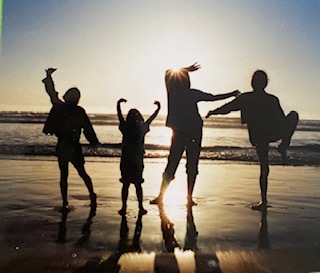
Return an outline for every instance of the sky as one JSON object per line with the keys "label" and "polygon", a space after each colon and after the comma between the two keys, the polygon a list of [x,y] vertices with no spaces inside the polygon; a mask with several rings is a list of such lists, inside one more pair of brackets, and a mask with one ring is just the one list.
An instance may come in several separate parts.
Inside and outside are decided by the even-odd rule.
{"label": "sky", "polygon": [[[192,87],[210,93],[219,94],[238,89],[243,92],[251,90],[250,82],[253,72],[258,69],[266,70],[270,80],[266,91],[278,96],[285,113],[294,110],[298,111],[301,119],[320,119],[319,95],[320,87],[320,0],[224,0],[180,0],[107,0],[3,0],[2,39],[0,62],[0,111],[49,111],[51,106],[41,80],[45,77],[45,68],[54,67],[58,69],[53,75],[57,90],[61,96],[70,87],[78,87],[82,94],[80,104],[89,113],[116,113],[116,101],[122,97],[128,101],[123,108],[124,113],[131,108],[137,108],[145,115],[151,114],[155,109],[154,101],[159,100],[162,105],[161,114],[165,115],[167,110],[164,76],[165,69],[190,65],[195,62],[201,64],[201,69],[190,74]],[[228,101],[199,102],[199,110],[202,115]]]}

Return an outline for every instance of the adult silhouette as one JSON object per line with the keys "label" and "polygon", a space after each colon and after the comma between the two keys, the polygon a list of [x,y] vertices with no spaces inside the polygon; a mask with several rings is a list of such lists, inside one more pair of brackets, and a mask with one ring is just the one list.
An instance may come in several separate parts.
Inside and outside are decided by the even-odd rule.
{"label": "adult silhouette", "polygon": [[214,110],[208,112],[207,118],[212,115],[227,114],[233,111],[241,110],[241,118],[242,124],[247,124],[251,144],[256,147],[256,151],[260,162],[260,181],[261,200],[258,204],[252,205],[252,209],[258,209],[258,210],[267,208],[267,192],[268,184],[269,164],[268,155],[270,142],[275,142],[281,139],[281,142],[277,149],[282,156],[282,163],[286,165],[286,152],[289,146],[293,134],[296,128],[299,118],[297,112],[292,111],[286,116],[281,108],[279,100],[276,96],[270,94],[265,91],[268,83],[268,78],[266,73],[260,69],[254,72],[251,82],[253,91],[244,93],[240,96],[232,101]]}
{"label": "adult silhouette", "polygon": [[198,171],[198,165],[201,146],[203,121],[199,113],[197,103],[201,101],[213,101],[225,99],[239,94],[238,91],[217,95],[206,93],[196,89],[192,89],[189,76],[189,72],[197,71],[201,66],[196,63],[190,66],[176,70],[169,69],[165,72],[165,81],[167,92],[168,108],[168,112],[166,121],[166,125],[172,129],[172,135],[170,151],[166,168],[163,174],[159,195],[155,199],[150,201],[151,204],[158,204],[163,202],[164,194],[169,184],[174,178],[177,168],[182,156],[183,152],[186,151],[187,163],[186,162],[187,184],[187,202],[188,206],[196,205],[192,197],[193,192]]}

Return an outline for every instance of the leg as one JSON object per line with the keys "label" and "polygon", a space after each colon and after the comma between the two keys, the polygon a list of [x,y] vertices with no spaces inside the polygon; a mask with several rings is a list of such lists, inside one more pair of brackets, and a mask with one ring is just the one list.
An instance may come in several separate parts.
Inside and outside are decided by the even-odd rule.
{"label": "leg", "polygon": [[136,192],[137,197],[139,206],[139,215],[143,215],[147,213],[147,210],[144,209],[143,204],[143,190],[141,184],[139,183],[140,184],[135,184]]}
{"label": "leg", "polygon": [[267,193],[268,183],[269,165],[268,156],[269,148],[269,144],[267,143],[260,143],[262,144],[257,144],[256,148],[260,163],[260,184],[261,198],[261,202],[257,205],[251,208],[256,209],[260,210],[267,207]]}
{"label": "leg", "polygon": [[280,145],[278,147],[278,152],[282,155],[282,159],[283,165],[286,165],[286,151],[290,144],[292,136],[296,128],[299,118],[298,113],[294,111],[291,111],[285,118],[284,123],[282,128],[281,137],[282,141]]}
{"label": "leg", "polygon": [[97,206],[96,199],[96,194],[94,193],[92,181],[90,177],[85,170],[84,165],[77,165],[79,166],[75,166],[76,170],[77,170],[79,175],[83,180],[88,190],[90,195],[91,205],[91,206],[95,207]]}
{"label": "leg", "polygon": [[187,170],[187,190],[188,188],[187,198],[188,206],[189,206],[197,205],[197,203],[193,201],[193,200],[192,196],[198,172],[198,166],[201,148],[202,134],[202,130],[198,131],[191,132],[187,142],[186,150],[187,160],[186,168]]}
{"label": "leg", "polygon": [[130,183],[124,183],[123,181],[123,184],[121,194],[122,202],[122,206],[121,210],[118,211],[119,214],[123,216],[126,214],[127,204],[127,202],[129,190]]}
{"label": "leg", "polygon": [[166,190],[169,185],[170,181],[174,179],[174,176],[180,161],[185,148],[185,138],[183,134],[181,133],[173,132],[171,143],[170,152],[168,158],[168,162],[164,172],[161,185],[160,190],[158,197],[153,200],[150,201],[150,204],[157,204],[162,203],[164,194]]}
{"label": "leg", "polygon": [[193,206],[198,204],[193,200],[192,196],[193,192],[196,179],[196,175],[189,175],[188,173],[187,180],[188,185],[187,183],[188,190],[187,195],[187,205],[189,206]]}
{"label": "leg", "polygon": [[60,189],[63,203],[62,206],[62,210],[63,210],[67,209],[68,205],[67,197],[68,185],[67,178],[68,180],[68,162],[59,162],[60,174]]}

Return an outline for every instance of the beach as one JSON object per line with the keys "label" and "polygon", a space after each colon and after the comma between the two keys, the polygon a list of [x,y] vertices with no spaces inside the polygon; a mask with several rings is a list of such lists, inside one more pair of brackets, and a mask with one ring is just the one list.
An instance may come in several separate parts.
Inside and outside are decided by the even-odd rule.
{"label": "beach", "polygon": [[320,188],[318,182],[320,170],[318,166],[271,166],[268,193],[270,206],[266,213],[251,210],[249,205],[259,200],[259,167],[256,163],[230,162],[207,160],[201,160],[194,196],[199,205],[188,211],[185,205],[186,188],[185,161],[181,162],[175,179],[169,187],[163,207],[148,204],[150,200],[157,195],[166,159],[158,158],[145,159],[144,182],[143,186],[145,207],[149,213],[138,218],[138,208],[134,188],[130,187],[127,216],[124,220],[117,212],[121,207],[119,175],[119,158],[86,158],[86,169],[92,178],[98,198],[98,204],[96,212],[90,211],[88,195],[85,187],[74,169],[70,165],[69,188],[69,201],[72,211],[66,215],[58,212],[61,202],[59,183],[59,170],[55,157],[31,156],[2,156],[0,160],[2,190],[0,194],[1,236],[0,272],[194,272],[320,272],[320,225],[319,204]]}

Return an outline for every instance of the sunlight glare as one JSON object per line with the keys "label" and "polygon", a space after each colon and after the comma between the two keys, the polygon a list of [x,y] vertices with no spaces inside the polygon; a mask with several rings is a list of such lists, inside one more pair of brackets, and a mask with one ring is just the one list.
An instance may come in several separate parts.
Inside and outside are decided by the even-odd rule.
{"label": "sunlight glare", "polygon": [[156,143],[159,145],[163,146],[167,146],[169,147],[171,141],[172,131],[170,128],[163,126],[154,126],[150,132],[149,135],[146,136],[146,143]]}
{"label": "sunlight glare", "polygon": [[185,218],[186,202],[186,193],[187,195],[186,182],[185,177],[178,178],[177,176],[172,182],[168,188],[165,194],[164,198],[165,210],[167,215],[170,220],[174,222],[180,219],[180,220]]}
{"label": "sunlight glare", "polygon": [[176,73],[180,71],[181,67],[178,67],[176,66],[169,69],[174,73]]}

